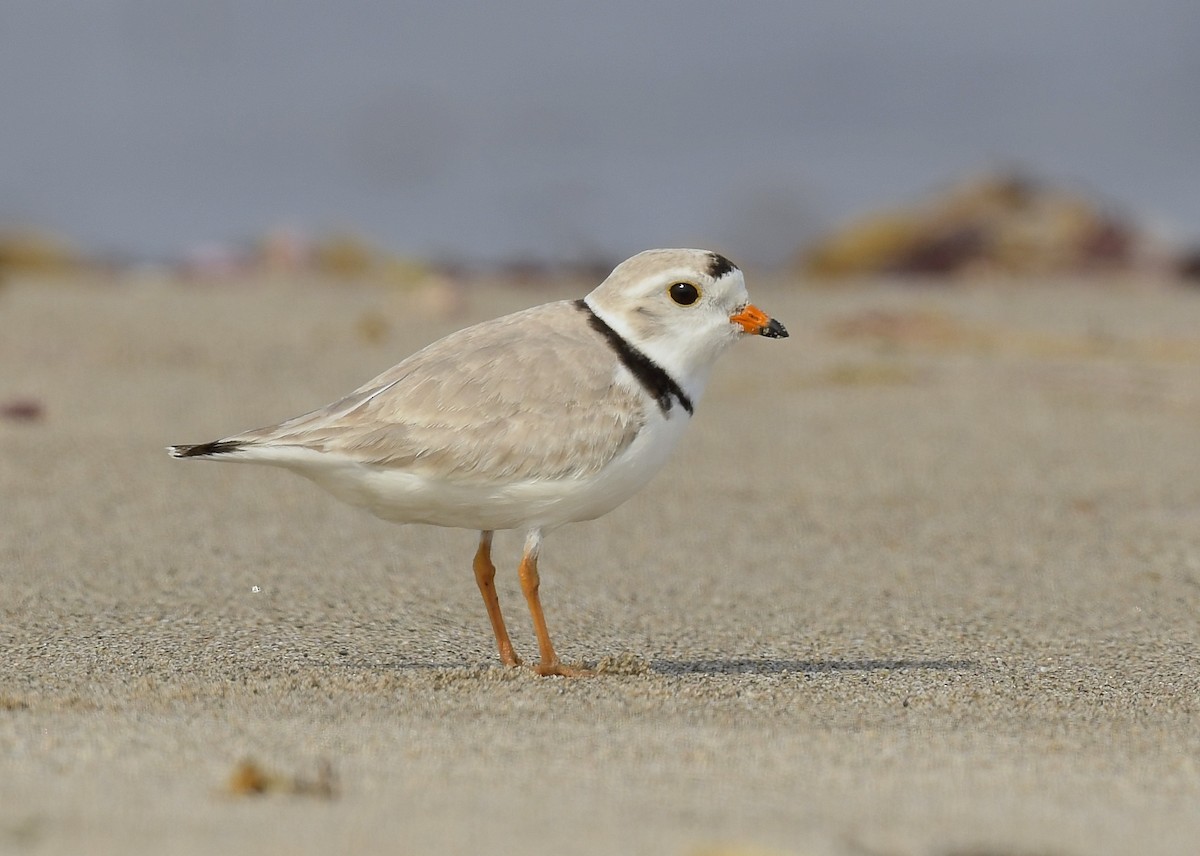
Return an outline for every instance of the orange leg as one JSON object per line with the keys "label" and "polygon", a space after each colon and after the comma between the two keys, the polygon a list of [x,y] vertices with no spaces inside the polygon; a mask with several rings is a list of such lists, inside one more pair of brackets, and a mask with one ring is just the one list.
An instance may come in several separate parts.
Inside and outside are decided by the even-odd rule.
{"label": "orange leg", "polygon": [[541,538],[541,531],[533,530],[528,535],[522,560],[519,569],[519,574],[522,587],[532,618],[540,652],[540,662],[533,668],[539,675],[546,676],[582,677],[593,675],[589,670],[572,667],[562,664],[552,644],[546,624],[538,592],[540,581],[537,564]]}
{"label": "orange leg", "polygon": [[506,666],[516,666],[521,664],[521,660],[515,653],[505,626],[494,584],[495,568],[491,560],[490,554],[493,532],[483,530],[473,564],[477,583],[483,598],[497,643],[501,661]]}

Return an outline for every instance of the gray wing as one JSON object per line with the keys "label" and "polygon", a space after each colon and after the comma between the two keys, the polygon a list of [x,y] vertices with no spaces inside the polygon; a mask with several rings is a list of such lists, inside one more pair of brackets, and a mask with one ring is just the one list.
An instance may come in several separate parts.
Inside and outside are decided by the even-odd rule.
{"label": "gray wing", "polygon": [[614,382],[616,357],[574,304],[567,301],[540,306],[456,332],[428,346],[335,403],[278,425],[229,438],[242,444],[297,446],[347,457],[372,466],[396,468],[457,481],[515,481],[533,477],[554,479],[583,476],[597,472],[631,443],[646,420],[643,401],[635,392]]}

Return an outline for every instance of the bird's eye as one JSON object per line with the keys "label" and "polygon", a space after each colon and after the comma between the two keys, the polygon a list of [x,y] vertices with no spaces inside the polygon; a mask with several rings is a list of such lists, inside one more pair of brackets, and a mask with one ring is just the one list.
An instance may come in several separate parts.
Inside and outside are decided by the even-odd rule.
{"label": "bird's eye", "polygon": [[697,286],[691,283],[685,282],[676,282],[670,286],[668,290],[671,298],[675,303],[684,306],[688,306],[693,304],[700,298],[700,292]]}

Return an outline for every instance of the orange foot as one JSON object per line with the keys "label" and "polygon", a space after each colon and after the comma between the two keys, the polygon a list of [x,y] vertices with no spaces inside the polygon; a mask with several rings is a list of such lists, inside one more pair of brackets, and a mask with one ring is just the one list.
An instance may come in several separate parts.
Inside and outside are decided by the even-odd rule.
{"label": "orange foot", "polygon": [[586,668],[566,665],[557,660],[548,663],[542,662],[532,668],[539,676],[555,676],[576,678],[583,677],[592,677],[596,675],[594,671]]}

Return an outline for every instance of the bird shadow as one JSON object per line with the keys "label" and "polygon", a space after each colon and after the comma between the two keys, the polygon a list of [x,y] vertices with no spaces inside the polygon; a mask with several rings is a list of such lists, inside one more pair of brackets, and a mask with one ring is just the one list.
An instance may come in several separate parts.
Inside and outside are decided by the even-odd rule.
{"label": "bird shadow", "polygon": [[703,675],[740,675],[822,674],[842,672],[863,672],[915,670],[949,672],[971,670],[977,665],[972,661],[963,659],[936,659],[890,658],[846,660],[834,659],[829,660],[772,658],[736,658],[728,659],[667,660],[657,659],[650,662],[650,669],[657,673],[670,676]]}

